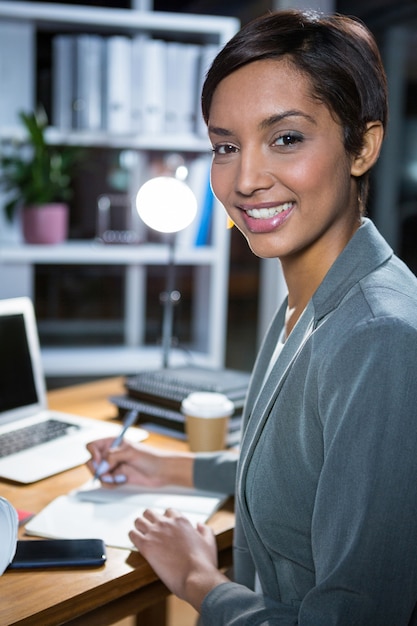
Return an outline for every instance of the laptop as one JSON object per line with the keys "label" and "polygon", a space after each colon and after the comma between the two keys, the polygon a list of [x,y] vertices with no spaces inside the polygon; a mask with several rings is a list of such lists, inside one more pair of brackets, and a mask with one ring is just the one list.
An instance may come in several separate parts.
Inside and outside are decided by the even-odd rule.
{"label": "laptop", "polygon": [[[103,437],[116,437],[120,431],[120,425],[70,414],[49,410],[47,404],[45,379],[42,364],[36,320],[32,301],[25,297],[0,300],[0,477],[20,483],[29,484],[85,463],[90,457],[85,445],[90,441]],[[147,435],[146,431],[138,428],[130,428],[127,434],[128,438],[137,441],[144,439]]]}

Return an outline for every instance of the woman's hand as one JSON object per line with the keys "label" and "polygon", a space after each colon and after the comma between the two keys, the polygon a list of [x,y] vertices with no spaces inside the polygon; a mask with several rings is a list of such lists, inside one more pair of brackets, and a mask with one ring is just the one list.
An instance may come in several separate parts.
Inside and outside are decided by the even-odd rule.
{"label": "woman's hand", "polygon": [[174,453],[156,449],[146,445],[132,443],[124,439],[118,448],[110,449],[113,442],[113,438],[106,438],[86,444],[92,458],[86,463],[93,475],[101,462],[106,461],[105,471],[100,475],[100,479],[105,485],[114,486],[124,483],[134,484],[146,487],[159,487],[168,484],[174,484],[189,487],[193,487],[193,471],[194,455],[189,453]]}
{"label": "woman's hand", "polygon": [[162,515],[148,509],[141,516],[135,520],[135,527],[129,534],[131,541],[139,551],[147,560],[158,576],[171,591],[182,599],[190,603],[198,612],[206,594],[216,586],[229,580],[217,570],[217,551],[215,537],[209,526],[199,523],[195,529],[187,518],[170,508]]}

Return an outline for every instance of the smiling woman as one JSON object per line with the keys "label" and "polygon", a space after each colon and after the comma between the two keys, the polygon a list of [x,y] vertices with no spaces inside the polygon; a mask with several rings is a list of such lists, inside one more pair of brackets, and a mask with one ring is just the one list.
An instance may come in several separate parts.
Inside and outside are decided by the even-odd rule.
{"label": "smiling woman", "polygon": [[[309,273],[306,277],[313,291],[359,225],[356,184],[351,179],[351,169],[357,165],[344,150],[342,127],[320,101],[311,99],[311,82],[285,61],[265,60],[246,65],[221,81],[213,97],[210,115],[209,133],[214,149],[212,176],[213,190],[225,207],[237,227],[242,231],[255,254],[264,257],[278,257],[287,268],[297,255],[297,267],[304,263],[303,256],[319,258],[320,263],[308,263]],[[353,210],[346,210],[348,204]]]}
{"label": "smiling woman", "polygon": [[208,73],[202,95],[203,110],[213,148],[212,188],[256,255],[280,260],[289,294],[277,312],[260,349],[247,394],[239,453],[167,455],[129,444],[111,453],[103,440],[89,445],[94,460],[110,457],[110,474],[124,470],[132,483],[145,484],[150,480],[236,494],[236,517],[233,582],[217,570],[214,539],[206,527],[192,528],[180,514],[170,509],[161,515],[150,509],[137,519],[129,537],[169,588],[199,611],[204,626],[280,625],[397,626],[417,625],[417,479],[417,384],[417,279],[394,254],[370,220],[365,217],[369,172],[377,161],[385,131],[387,111],[386,78],[377,47],[368,30],[356,19],[293,10],[268,14],[244,27],[219,53]]}

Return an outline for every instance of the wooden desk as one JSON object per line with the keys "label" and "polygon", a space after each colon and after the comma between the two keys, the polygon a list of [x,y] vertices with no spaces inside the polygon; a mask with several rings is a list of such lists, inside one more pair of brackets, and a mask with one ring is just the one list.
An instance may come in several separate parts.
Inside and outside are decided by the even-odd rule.
{"label": "wooden desk", "polygon": [[[107,564],[99,569],[80,569],[24,572],[10,571],[0,577],[0,625],[51,626],[62,624],[74,626],[107,626],[130,615],[136,615],[136,623],[145,626],[162,626],[166,621],[165,599],[170,594],[139,553],[115,548],[107,548]],[[53,391],[48,394],[50,408],[67,411],[100,419],[113,419],[117,412],[107,399],[109,395],[123,393],[123,378],[114,378]],[[0,481],[0,495],[7,498],[16,508],[37,513],[54,498],[80,485],[90,477],[88,470],[83,466],[28,486],[23,486]],[[231,503],[216,513],[209,522],[216,532],[218,544],[220,566],[230,566],[234,518]],[[152,434],[147,441],[150,445],[179,450],[186,450],[186,444],[161,436]]]}

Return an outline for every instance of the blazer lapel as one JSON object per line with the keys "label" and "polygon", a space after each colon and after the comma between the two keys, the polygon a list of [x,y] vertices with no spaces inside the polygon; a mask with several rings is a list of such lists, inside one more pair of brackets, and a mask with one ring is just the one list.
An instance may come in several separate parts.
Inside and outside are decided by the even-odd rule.
{"label": "blazer lapel", "polygon": [[235,549],[234,554],[234,562],[236,581],[253,589],[254,581],[254,566],[246,537],[251,531],[251,524],[246,507],[245,500],[240,497],[244,492],[243,486],[246,481],[246,474],[252,453],[275,400],[279,393],[294,360],[311,334],[314,327],[314,308],[311,301],[285,343],[282,351],[265,382],[263,380],[284,322],[286,305],[280,309],[267,334],[256,364],[248,393],[244,418],[244,431],[239,458],[239,465],[236,490],[236,507],[239,512],[236,518],[236,524],[234,538]]}
{"label": "blazer lapel", "polygon": [[281,353],[265,382],[263,379],[276,344],[276,340],[283,325],[283,312],[281,308],[267,336],[259,357],[248,394],[245,413],[244,437],[242,443],[241,456],[245,457],[254,446],[273,405],[279,393],[294,360],[311,334],[314,327],[314,307],[311,300],[285,343]]}
{"label": "blazer lapel", "polygon": [[243,425],[244,427],[251,414],[255,403],[259,395],[260,389],[262,388],[265,375],[276,346],[277,337],[279,337],[285,322],[285,316],[287,308],[287,297],[276,314],[264,338],[255,363],[248,389],[243,415]]}

